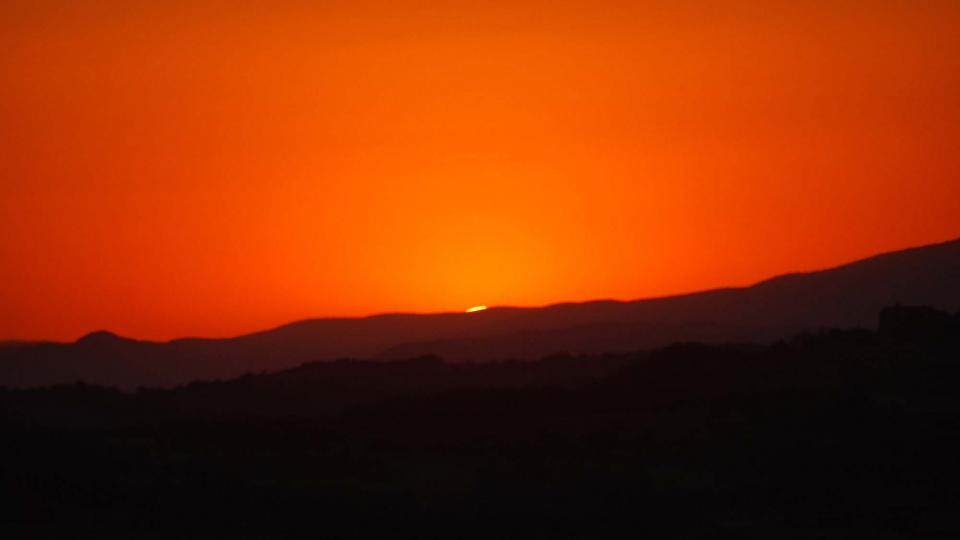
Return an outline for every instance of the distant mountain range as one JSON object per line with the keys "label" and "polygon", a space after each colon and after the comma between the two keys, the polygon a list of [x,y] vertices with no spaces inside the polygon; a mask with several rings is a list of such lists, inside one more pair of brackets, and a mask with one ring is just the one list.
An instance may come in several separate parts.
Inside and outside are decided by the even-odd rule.
{"label": "distant mountain range", "polygon": [[876,314],[888,304],[926,305],[953,312],[960,309],[960,239],[953,241],[884,254],[828,270],[780,276],[746,288],[727,288],[677,296],[625,302],[607,300],[532,308],[497,307],[476,313],[390,314],[367,317],[305,320],[271,330],[228,339],[181,339],[163,343],[132,340],[107,332],[96,332],[71,343],[6,343],[0,347],[0,386],[30,387],[82,381],[124,388],[173,386],[196,380],[229,378],[249,372],[278,370],[310,362],[347,358],[399,359],[434,354],[451,361],[484,361],[537,358],[553,353],[590,354],[647,349],[681,341],[766,343],[804,331],[828,327],[876,327]]}

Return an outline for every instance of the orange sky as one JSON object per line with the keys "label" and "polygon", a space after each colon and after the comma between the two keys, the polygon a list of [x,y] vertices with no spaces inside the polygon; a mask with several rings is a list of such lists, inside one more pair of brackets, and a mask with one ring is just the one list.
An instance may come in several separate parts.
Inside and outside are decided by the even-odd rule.
{"label": "orange sky", "polygon": [[877,252],[960,236],[960,7],[956,0],[772,2],[502,1],[171,1],[167,2],[4,0],[0,13],[0,338],[71,339],[98,327],[141,338],[233,335],[301,318],[392,311],[461,310],[472,305],[529,305],[607,297],[629,299],[754,281],[777,273],[830,266]]}

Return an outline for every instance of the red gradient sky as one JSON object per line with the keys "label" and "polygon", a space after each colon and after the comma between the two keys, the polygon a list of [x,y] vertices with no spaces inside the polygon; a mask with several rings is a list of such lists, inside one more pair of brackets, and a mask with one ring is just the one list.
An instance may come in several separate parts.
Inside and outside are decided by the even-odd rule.
{"label": "red gradient sky", "polygon": [[172,1],[168,2],[5,0],[0,15],[0,338],[71,339],[100,327],[141,338],[234,335],[302,318],[383,312],[460,310],[476,304],[534,305],[599,298],[627,299],[753,282],[774,274],[835,265],[876,252],[960,237],[960,2],[945,1],[490,1]]}

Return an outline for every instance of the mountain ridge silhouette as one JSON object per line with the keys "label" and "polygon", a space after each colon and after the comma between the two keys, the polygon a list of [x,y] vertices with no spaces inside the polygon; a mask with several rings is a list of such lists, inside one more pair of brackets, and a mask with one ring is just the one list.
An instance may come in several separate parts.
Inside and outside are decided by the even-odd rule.
{"label": "mountain ridge silhouette", "polygon": [[255,372],[287,368],[310,362],[349,358],[394,358],[436,354],[453,361],[535,358],[552,352],[583,353],[614,352],[659,347],[674,341],[732,342],[770,342],[807,330],[830,327],[876,327],[876,314],[883,306],[898,304],[928,305],[952,312],[960,310],[960,238],[956,240],[885,253],[824,270],[780,275],[746,287],[734,287],[632,301],[601,300],[534,307],[495,307],[475,313],[383,314],[360,318],[329,318],[298,321],[267,330],[225,339],[185,338],[162,342],[133,340],[105,331],[94,332],[73,343],[46,343],[0,348],[0,386],[29,387],[73,382],[77,380],[129,389],[141,386],[172,386],[203,379],[219,379]]}

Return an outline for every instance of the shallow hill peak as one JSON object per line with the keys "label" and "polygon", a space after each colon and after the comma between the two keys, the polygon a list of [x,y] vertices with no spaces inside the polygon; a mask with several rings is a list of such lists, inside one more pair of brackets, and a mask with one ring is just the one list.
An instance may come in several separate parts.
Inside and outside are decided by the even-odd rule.
{"label": "shallow hill peak", "polygon": [[95,345],[115,343],[126,341],[126,339],[112,332],[104,330],[98,330],[90,333],[80,338],[75,342],[78,344]]}

